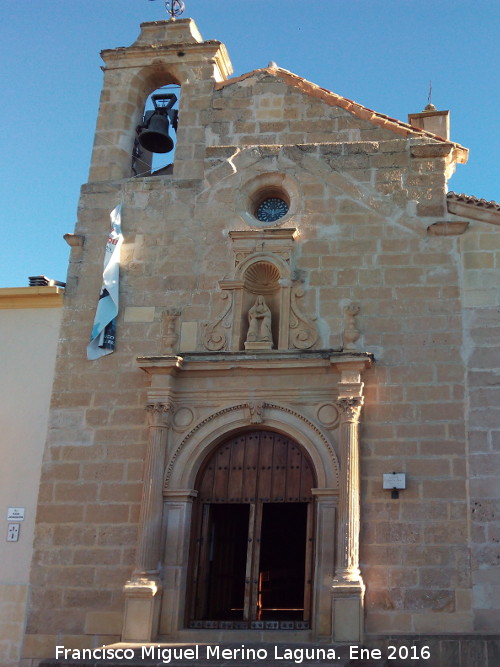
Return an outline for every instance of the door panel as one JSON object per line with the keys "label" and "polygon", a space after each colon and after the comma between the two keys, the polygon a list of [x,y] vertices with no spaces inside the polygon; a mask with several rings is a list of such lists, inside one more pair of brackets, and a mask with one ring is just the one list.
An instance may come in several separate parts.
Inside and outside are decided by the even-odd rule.
{"label": "door panel", "polygon": [[200,575],[198,579],[196,614],[198,618],[218,619],[225,620],[242,618],[245,601],[245,574],[247,558],[249,511],[250,506],[245,504],[227,505],[223,503],[204,506],[204,520],[202,524],[203,535],[200,547]]}
{"label": "door panel", "polygon": [[312,502],[311,488],[315,487],[315,482],[311,464],[307,456],[296,442],[280,434],[269,431],[252,431],[232,438],[224,443],[210,455],[199,476],[196,487],[199,491],[199,498],[202,502],[219,503],[276,502]]}

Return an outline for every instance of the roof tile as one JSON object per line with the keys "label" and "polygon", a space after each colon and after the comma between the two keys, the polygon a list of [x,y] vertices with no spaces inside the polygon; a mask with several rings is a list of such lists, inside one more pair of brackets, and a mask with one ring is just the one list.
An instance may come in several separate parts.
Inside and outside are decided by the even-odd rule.
{"label": "roof tile", "polygon": [[363,119],[390,130],[401,135],[427,137],[434,140],[450,144],[457,149],[457,157],[459,162],[466,162],[468,150],[456,142],[452,142],[428,131],[413,126],[407,123],[377,112],[319,86],[285,69],[268,67],[255,70],[233,78],[215,84],[215,89],[219,90],[254,76],[264,74],[280,78],[285,82],[302,90],[308,94],[323,100],[328,104],[340,107]]}

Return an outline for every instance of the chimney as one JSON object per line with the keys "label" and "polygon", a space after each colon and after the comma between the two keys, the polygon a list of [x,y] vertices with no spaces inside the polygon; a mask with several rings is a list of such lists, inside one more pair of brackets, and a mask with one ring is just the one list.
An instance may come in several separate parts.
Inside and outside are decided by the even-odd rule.
{"label": "chimney", "polygon": [[449,120],[450,114],[449,110],[443,111],[438,111],[434,105],[429,103],[421,113],[409,114],[408,117],[408,123],[414,127],[430,132],[448,140],[450,139],[450,125]]}
{"label": "chimney", "polygon": [[66,283],[51,279],[43,275],[36,276],[32,276],[28,278],[30,287],[43,287],[50,286],[65,287]]}

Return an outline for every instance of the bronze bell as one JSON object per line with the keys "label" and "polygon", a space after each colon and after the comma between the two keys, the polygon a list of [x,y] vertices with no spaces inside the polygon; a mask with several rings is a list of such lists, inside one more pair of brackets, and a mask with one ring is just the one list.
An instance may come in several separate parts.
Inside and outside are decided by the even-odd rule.
{"label": "bronze bell", "polygon": [[166,114],[156,110],[151,116],[146,126],[140,133],[138,139],[140,145],[146,150],[155,153],[168,153],[173,149],[174,143],[168,132],[169,128],[169,121]]}

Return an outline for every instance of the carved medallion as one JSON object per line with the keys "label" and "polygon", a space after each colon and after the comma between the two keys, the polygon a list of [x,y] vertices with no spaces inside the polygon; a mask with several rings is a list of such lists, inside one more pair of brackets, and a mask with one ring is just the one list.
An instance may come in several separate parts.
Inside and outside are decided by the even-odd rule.
{"label": "carved medallion", "polygon": [[177,409],[173,415],[173,424],[174,428],[178,431],[183,431],[191,425],[194,420],[195,416],[193,411],[190,407],[182,406]]}
{"label": "carved medallion", "polygon": [[339,411],[334,403],[324,403],[319,405],[316,411],[316,415],[319,422],[323,425],[330,429],[331,429],[337,426],[339,419]]}

